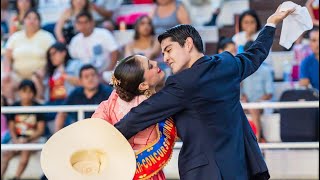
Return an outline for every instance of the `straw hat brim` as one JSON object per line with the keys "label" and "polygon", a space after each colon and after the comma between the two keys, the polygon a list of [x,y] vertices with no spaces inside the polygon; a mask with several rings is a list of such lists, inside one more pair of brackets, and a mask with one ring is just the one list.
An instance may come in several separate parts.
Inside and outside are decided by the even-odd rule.
{"label": "straw hat brim", "polygon": [[[132,180],[136,167],[136,163],[134,151],[126,139],[115,127],[104,120],[97,118],[90,118],[88,119],[82,120],[72,124],[64,128],[52,135],[50,139],[46,142],[42,150],[40,159],[43,172],[49,180]],[[90,151],[92,150],[99,150],[104,154],[102,158],[104,162],[99,173],[94,175],[84,175],[74,169],[71,162],[73,155],[77,152],[82,152]]]}

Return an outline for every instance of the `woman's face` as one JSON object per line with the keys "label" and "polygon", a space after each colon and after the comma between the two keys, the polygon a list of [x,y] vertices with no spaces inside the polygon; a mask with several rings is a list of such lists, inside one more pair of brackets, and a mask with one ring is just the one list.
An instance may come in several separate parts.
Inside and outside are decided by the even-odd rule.
{"label": "woman's face", "polygon": [[81,10],[85,7],[86,3],[87,0],[72,0],[72,4],[73,8],[77,10]]}
{"label": "woman's face", "polygon": [[27,31],[33,32],[37,32],[40,28],[40,21],[37,15],[33,12],[30,13],[25,17],[24,22],[25,27]]}
{"label": "woman's face", "polygon": [[66,53],[65,51],[58,51],[57,49],[53,48],[52,47],[49,51],[50,58],[51,62],[53,65],[54,66],[58,66],[64,63],[65,59]]}
{"label": "woman's face", "polygon": [[244,31],[249,34],[253,34],[256,33],[257,29],[257,23],[255,19],[255,18],[250,15],[245,15],[242,20],[241,23],[242,31]]}
{"label": "woman's face", "polygon": [[147,17],[145,17],[142,19],[141,20],[138,25],[138,31],[141,36],[149,36],[151,33],[152,28],[151,19]]}
{"label": "woman's face", "polygon": [[137,55],[137,58],[140,62],[144,70],[144,76],[145,82],[150,86],[148,87],[155,88],[158,84],[162,83],[165,77],[165,73],[159,68],[156,61],[149,60],[149,59],[144,56]]}
{"label": "woman's face", "polygon": [[20,11],[24,11],[25,12],[31,8],[31,0],[17,0],[17,7],[19,10]]}

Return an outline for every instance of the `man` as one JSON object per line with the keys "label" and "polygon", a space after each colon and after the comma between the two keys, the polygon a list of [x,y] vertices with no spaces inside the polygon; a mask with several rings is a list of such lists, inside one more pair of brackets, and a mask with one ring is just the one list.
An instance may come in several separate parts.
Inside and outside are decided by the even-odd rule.
{"label": "man", "polygon": [[284,19],[293,9],[283,12],[277,11],[267,19],[268,26],[264,27],[254,44],[247,52],[233,56],[228,51],[211,57],[204,56],[202,40],[198,32],[191,25],[179,25],[168,30],[158,37],[164,57],[164,61],[171,67],[174,75],[169,77],[164,88],[132,110],[114,126],[128,139],[138,132],[153,124],[163,121],[166,117],[173,116],[179,136],[183,142],[179,158],[179,172],[181,180],[229,180],[266,179],[270,177],[255,137],[246,118],[240,103],[240,82],[255,71],[267,56],[271,47],[275,32],[275,25]]}
{"label": "man", "polygon": [[118,45],[116,41],[111,32],[106,29],[99,28],[95,28],[95,24],[92,15],[88,12],[80,12],[76,17],[76,28],[80,33],[73,37],[70,43],[69,47],[69,51],[72,58],[81,60],[85,63],[89,63],[93,65],[97,68],[99,73],[101,73],[106,70],[110,71],[115,67],[118,56]]}
{"label": "man", "polygon": [[[91,65],[84,65],[80,70],[79,75],[82,86],[77,88],[72,92],[71,93],[64,103],[64,105],[79,105],[98,104],[107,99],[110,95],[112,91],[112,87],[106,86],[99,84],[98,74],[96,69]],[[60,112],[56,115],[55,124],[55,133],[59,130],[64,127],[65,123],[68,113],[64,112]],[[86,112],[85,114],[85,118],[90,118],[92,114],[92,112]],[[70,113],[72,116],[72,120],[77,120],[76,113]]]}
{"label": "man", "polygon": [[319,28],[315,28],[311,30],[309,34],[310,38],[310,46],[313,53],[307,57],[301,62],[300,71],[300,77],[299,84],[302,86],[307,87],[311,85],[315,89],[319,90]]}

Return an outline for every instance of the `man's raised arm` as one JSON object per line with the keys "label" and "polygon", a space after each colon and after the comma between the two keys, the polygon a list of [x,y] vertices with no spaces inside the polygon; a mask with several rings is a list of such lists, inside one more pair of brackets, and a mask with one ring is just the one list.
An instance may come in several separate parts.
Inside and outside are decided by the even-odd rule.
{"label": "man's raised arm", "polygon": [[280,11],[280,5],[275,13],[268,18],[266,26],[262,29],[257,38],[247,51],[246,51],[235,56],[235,57],[240,69],[240,72],[241,80],[245,79],[247,77],[256,71],[262,63],[267,57],[271,48],[273,42],[276,26],[279,23],[286,17],[293,12],[294,12],[295,9],[291,9],[286,11]]}

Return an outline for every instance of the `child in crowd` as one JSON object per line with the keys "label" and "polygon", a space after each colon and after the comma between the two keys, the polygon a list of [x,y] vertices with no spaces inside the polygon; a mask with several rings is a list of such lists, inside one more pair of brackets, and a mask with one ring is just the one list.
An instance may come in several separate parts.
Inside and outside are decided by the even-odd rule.
{"label": "child in crowd", "polygon": [[[45,129],[45,123],[43,119],[40,114],[32,113],[17,113],[13,114],[8,114],[8,126],[11,137],[11,142],[9,143],[18,144],[33,143],[40,142],[40,138],[43,134]],[[9,162],[15,155],[19,154],[21,155],[18,167],[14,178],[12,179],[18,180],[21,176],[25,169],[28,163],[32,151],[4,151],[3,153],[1,165],[1,179],[3,179],[3,176],[6,171]],[[18,88],[18,93],[20,100],[12,105],[15,106],[35,106],[40,105],[35,102],[36,90],[34,83],[30,80],[23,80],[20,84]]]}

